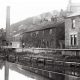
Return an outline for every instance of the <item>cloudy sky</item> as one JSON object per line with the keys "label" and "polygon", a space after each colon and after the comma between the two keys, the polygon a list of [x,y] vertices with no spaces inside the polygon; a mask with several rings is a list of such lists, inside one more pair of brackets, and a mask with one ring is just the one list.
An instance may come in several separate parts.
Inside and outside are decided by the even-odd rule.
{"label": "cloudy sky", "polygon": [[[38,15],[44,12],[46,12],[54,10],[58,10],[59,12],[60,9],[64,9],[64,11],[67,7],[68,1],[70,0],[0,0],[0,28],[3,28],[1,27],[5,28],[6,27],[5,23],[6,25],[6,6],[10,6],[11,8],[10,7],[11,11],[10,10],[11,14],[10,12],[11,16],[10,19],[11,17],[11,24],[12,24],[19,21],[29,17]],[[72,2],[77,2],[75,1],[80,2],[80,0],[72,0]]]}

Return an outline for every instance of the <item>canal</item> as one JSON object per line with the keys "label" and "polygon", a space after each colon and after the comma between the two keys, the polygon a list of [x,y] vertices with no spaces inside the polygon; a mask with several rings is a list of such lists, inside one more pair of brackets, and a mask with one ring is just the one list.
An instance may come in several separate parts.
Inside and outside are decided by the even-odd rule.
{"label": "canal", "polygon": [[[14,63],[7,62],[9,65],[9,80],[80,80],[80,78],[78,77],[73,76],[69,75],[62,76],[64,77],[62,79],[58,78],[60,75],[56,76],[58,77],[54,79],[50,79],[39,75],[29,71],[25,70],[22,69],[22,66]],[[5,67],[4,66],[0,68],[0,80],[4,80],[4,69]],[[46,73],[45,75],[47,75]],[[54,75],[53,77],[55,77]]]}
{"label": "canal", "polygon": [[[11,63],[7,63],[9,64],[9,80],[51,80],[47,78],[46,78],[31,72],[27,71],[26,71],[22,69],[21,68],[19,65]],[[0,70],[0,80],[4,80],[4,67],[5,69],[4,65]]]}

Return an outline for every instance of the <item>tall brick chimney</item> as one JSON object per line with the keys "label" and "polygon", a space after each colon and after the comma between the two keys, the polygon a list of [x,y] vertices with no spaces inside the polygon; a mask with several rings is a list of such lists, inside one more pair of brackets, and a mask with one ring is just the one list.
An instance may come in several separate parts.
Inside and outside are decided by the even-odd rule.
{"label": "tall brick chimney", "polygon": [[10,39],[10,7],[8,5],[7,10],[6,14],[7,12],[6,17],[6,38],[8,42]]}
{"label": "tall brick chimney", "polygon": [[67,7],[67,11],[70,12],[71,10],[71,8],[72,0],[69,0],[68,6]]}

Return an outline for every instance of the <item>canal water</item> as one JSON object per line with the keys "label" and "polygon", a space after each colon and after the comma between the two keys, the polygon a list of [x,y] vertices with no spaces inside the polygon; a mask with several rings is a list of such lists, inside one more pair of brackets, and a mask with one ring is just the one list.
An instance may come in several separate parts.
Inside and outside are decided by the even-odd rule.
{"label": "canal water", "polygon": [[[16,64],[9,63],[10,66],[9,71],[9,80],[51,80],[49,79],[48,79],[39,75],[33,73],[28,71],[26,71],[22,69],[18,66],[14,65]],[[5,69],[4,65],[0,70],[0,80],[4,80],[4,67]]]}
{"label": "canal water", "polygon": [[[9,80],[54,80],[52,79],[46,78],[42,76],[36,74],[22,69],[19,65],[11,63],[7,63],[9,64]],[[72,76],[67,76],[67,74],[63,80],[80,80],[80,78],[79,78]],[[4,65],[1,69],[0,67],[0,80],[4,80],[4,67],[5,69]],[[56,80],[62,80],[58,78],[59,79],[53,79]],[[57,77],[59,77],[58,75]]]}

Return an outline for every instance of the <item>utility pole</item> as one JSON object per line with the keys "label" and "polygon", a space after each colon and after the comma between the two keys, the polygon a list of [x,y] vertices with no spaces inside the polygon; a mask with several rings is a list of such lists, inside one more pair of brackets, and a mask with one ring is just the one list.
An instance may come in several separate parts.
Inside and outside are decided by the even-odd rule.
{"label": "utility pole", "polygon": [[[8,43],[9,44],[10,39],[9,41],[10,37],[10,7],[8,5],[7,10],[7,11],[6,15],[7,13],[6,18],[6,39]],[[6,58],[5,63],[5,80],[9,80],[9,65],[7,61],[7,56]],[[8,53],[7,51],[5,54],[6,57],[7,55]]]}

